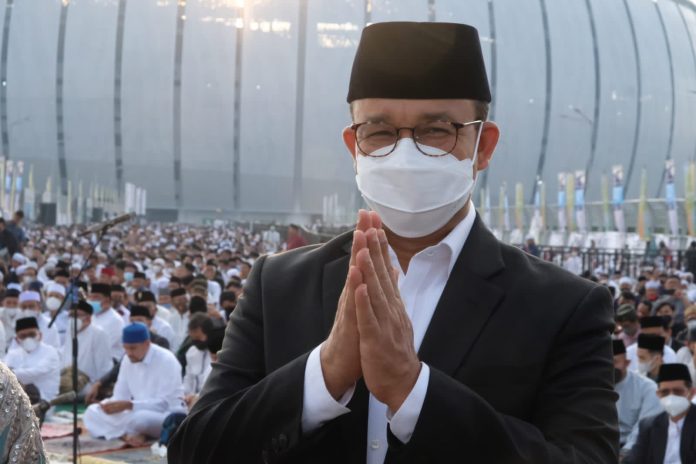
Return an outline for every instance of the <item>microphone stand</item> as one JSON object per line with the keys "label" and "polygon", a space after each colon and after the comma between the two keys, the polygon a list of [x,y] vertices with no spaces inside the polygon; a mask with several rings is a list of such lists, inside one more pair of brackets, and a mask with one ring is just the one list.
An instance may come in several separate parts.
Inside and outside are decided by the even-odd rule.
{"label": "microphone stand", "polygon": [[[74,397],[72,402],[73,426],[72,463],[77,464],[79,437],[81,430],[78,426],[78,397],[79,393],[78,388],[78,354],[77,311],[74,311],[70,322],[71,328],[70,332],[72,347],[72,385],[74,393]],[[61,311],[65,310],[66,304],[70,298],[71,306],[75,289],[79,288],[77,283],[87,266],[103,236],[112,224],[106,223],[103,227],[96,231],[97,238],[93,244],[89,254],[76,276],[71,281],[70,287],[59,308],[54,315],[49,323],[48,328],[52,327]],[[72,250],[75,243],[71,247],[71,262],[73,254]]]}

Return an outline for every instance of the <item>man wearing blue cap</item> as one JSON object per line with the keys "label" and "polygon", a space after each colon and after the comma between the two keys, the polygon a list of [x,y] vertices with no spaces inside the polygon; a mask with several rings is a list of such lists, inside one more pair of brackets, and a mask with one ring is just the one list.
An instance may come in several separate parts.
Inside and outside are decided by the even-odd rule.
{"label": "man wearing blue cap", "polygon": [[140,323],[132,323],[123,329],[122,340],[125,353],[112,396],[98,404],[90,405],[85,413],[84,424],[91,435],[108,439],[121,438],[127,443],[134,446],[142,445],[148,437],[158,437],[164,420],[170,413],[186,411],[181,374],[181,367],[175,356],[169,351],[151,343],[148,327]]}

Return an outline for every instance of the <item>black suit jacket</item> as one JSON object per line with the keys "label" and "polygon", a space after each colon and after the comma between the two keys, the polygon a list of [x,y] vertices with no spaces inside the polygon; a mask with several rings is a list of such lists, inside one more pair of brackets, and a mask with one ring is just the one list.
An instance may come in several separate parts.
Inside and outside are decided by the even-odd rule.
{"label": "black suit jacket", "polygon": [[[614,326],[611,299],[607,290],[497,241],[478,217],[455,264],[419,350],[419,358],[430,366],[429,386],[411,441],[403,445],[390,433],[386,463],[436,462],[503,463],[610,463],[618,461],[618,423],[613,386],[613,361],[610,334]],[[197,403],[174,437],[168,452],[169,463],[282,462],[321,463],[360,463],[366,460],[368,393],[361,380],[348,407],[352,412],[336,418],[308,436],[302,436],[301,423],[305,364],[310,351],[324,341],[332,326],[339,296],[346,279],[352,234],[348,232],[323,245],[303,248],[257,260],[240,301],[230,319],[221,353]]]}
{"label": "black suit jacket", "polygon": [[[666,450],[669,418],[666,411],[657,415],[643,419],[639,425],[639,433],[636,443],[627,456],[623,461],[624,464],[663,464]],[[691,406],[685,418],[682,431],[680,447],[680,456],[682,464],[696,463],[696,407]]]}

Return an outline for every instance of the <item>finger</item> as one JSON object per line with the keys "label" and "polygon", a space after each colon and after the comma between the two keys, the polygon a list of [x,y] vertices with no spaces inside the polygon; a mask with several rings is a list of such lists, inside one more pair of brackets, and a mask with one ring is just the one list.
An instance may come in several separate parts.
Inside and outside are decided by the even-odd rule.
{"label": "finger", "polygon": [[351,256],[350,260],[349,265],[356,265],[356,256],[359,251],[367,246],[366,239],[364,232],[360,230],[356,230],[353,234],[353,241],[351,249]]}
{"label": "finger", "polygon": [[371,218],[368,211],[361,208],[358,213],[358,220],[356,230],[360,230],[364,232],[365,231],[370,228],[371,224]]}
{"label": "finger", "polygon": [[367,234],[368,249],[370,253],[370,257],[381,287],[387,301],[388,302],[392,302],[395,295],[392,280],[389,269],[390,265],[384,261],[384,257],[378,235],[378,231],[374,229],[370,229]]}
{"label": "finger", "polygon": [[371,227],[377,229],[381,229],[382,227],[382,222],[380,217],[378,213],[374,211],[370,211],[369,214],[370,221],[371,225]]}
{"label": "finger", "polygon": [[392,261],[391,256],[389,252],[389,247],[388,242],[385,231],[381,229],[377,231],[377,232],[382,254],[382,258],[389,273],[395,293],[398,293],[398,280],[399,274],[397,269],[392,265]]}
{"label": "finger", "polygon": [[390,311],[387,300],[383,291],[373,264],[371,259],[369,250],[365,249],[360,251],[358,255],[358,266],[362,273],[363,278],[367,288],[372,308],[376,318],[381,322],[390,316]]}
{"label": "finger", "polygon": [[358,328],[361,338],[368,339],[378,335],[380,330],[379,323],[374,313],[370,300],[367,287],[365,284],[360,284],[355,291],[355,304]]}
{"label": "finger", "polygon": [[346,297],[344,308],[345,315],[345,319],[354,323],[356,319],[355,310],[355,290],[362,282],[362,278],[360,270],[355,266],[351,266],[348,273]]}

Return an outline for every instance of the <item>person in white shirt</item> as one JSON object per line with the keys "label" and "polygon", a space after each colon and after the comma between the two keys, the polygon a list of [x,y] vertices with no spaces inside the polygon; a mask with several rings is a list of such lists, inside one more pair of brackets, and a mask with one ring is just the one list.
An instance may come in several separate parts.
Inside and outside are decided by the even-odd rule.
{"label": "person in white shirt", "polygon": [[[56,313],[61,309],[61,305],[65,299],[66,294],[66,290],[64,286],[54,281],[50,281],[45,285],[46,297],[45,305],[49,312],[50,319],[53,319]],[[54,324],[58,330],[61,346],[64,344],[69,324],[69,318],[66,311],[61,311],[56,318]],[[68,304],[66,301],[66,307]]]}
{"label": "person in white shirt", "polygon": [[[55,324],[49,328],[50,319],[41,312],[41,298],[39,293],[34,291],[22,291],[19,296],[19,304],[22,318],[31,317],[35,317],[39,325],[39,327],[43,335],[43,339],[45,343],[50,345],[57,349],[61,346],[58,330]],[[12,341],[10,348],[16,347],[16,341]]]}
{"label": "person in white shirt", "polygon": [[628,369],[630,362],[626,357],[626,348],[622,339],[613,339],[615,381],[615,390],[619,397],[617,404],[619,423],[621,454],[625,454],[633,446],[638,435],[639,424],[641,420],[659,413],[663,411],[656,393],[657,387],[656,383],[651,380]]}
{"label": "person in white shirt", "polygon": [[696,391],[693,387],[688,369],[682,364],[675,363],[662,365],[659,372],[657,394],[665,412],[656,415],[645,419],[640,422],[638,437],[634,446],[622,462],[626,464],[684,464],[696,462],[696,449],[693,445],[696,439],[696,407],[692,403]]}
{"label": "person in white shirt", "polygon": [[201,391],[204,383],[211,370],[211,357],[207,348],[208,336],[213,330],[214,326],[210,316],[204,313],[197,313],[192,315],[188,327],[188,332],[192,345],[186,352],[186,364],[184,378],[184,390],[186,403],[190,406]]}
{"label": "person in white shirt", "polygon": [[135,295],[136,302],[139,304],[148,308],[153,316],[151,330],[161,336],[167,339],[171,348],[174,346],[175,336],[174,332],[170,324],[160,316],[160,310],[165,308],[158,307],[156,303],[156,299],[153,293],[148,291],[138,291]]}
{"label": "person in white shirt", "polygon": [[174,342],[171,346],[172,351],[176,352],[181,344],[187,336],[187,331],[189,320],[189,312],[188,299],[185,288],[174,288],[170,293],[172,308],[170,320],[171,322],[171,326],[174,332]]}
{"label": "person in white shirt", "polygon": [[5,363],[15,374],[26,390],[32,384],[38,391],[42,400],[50,401],[58,395],[60,378],[60,367],[58,351],[53,347],[43,342],[41,332],[36,318],[30,317],[16,320],[15,336],[19,347],[9,350]]}
{"label": "person in white shirt", "polygon": [[10,346],[14,338],[15,334],[14,332],[16,320],[21,317],[21,311],[18,306],[18,298],[20,293],[17,289],[9,288],[4,292],[3,305],[0,309],[0,322],[2,322],[5,332],[5,343],[0,346],[0,352],[5,353]]}
{"label": "person in white shirt", "polygon": [[171,412],[185,412],[183,388],[180,364],[171,352],[151,343],[148,329],[144,324],[134,323],[123,328],[122,339],[126,355],[123,359],[112,397],[97,404],[90,405],[84,414],[84,424],[90,434],[95,437],[103,437],[107,439],[121,438],[128,444],[135,446],[142,445],[148,437],[158,437],[161,431],[163,421]]}
{"label": "person in white shirt", "polygon": [[121,342],[121,335],[124,325],[123,319],[111,306],[111,286],[108,284],[96,283],[92,285],[88,301],[92,306],[94,310],[93,323],[104,331],[108,337],[113,360],[119,360],[123,354],[123,350]]}
{"label": "person in white shirt", "polygon": [[[93,323],[93,307],[83,299],[72,306],[70,313],[70,330],[72,330],[73,317],[76,312],[77,318],[78,359],[77,360],[79,375],[78,391],[82,392],[108,372],[113,366],[112,354],[109,340],[104,331]],[[61,383],[60,392],[64,393],[73,390],[72,381],[72,370],[73,360],[72,339],[68,336],[62,349],[61,356],[62,360]]]}
{"label": "person in white shirt", "polygon": [[125,288],[121,285],[116,284],[111,286],[111,298],[112,306],[122,319],[124,323],[124,326],[130,324],[130,313],[129,309],[126,305],[128,304],[128,296]]}

